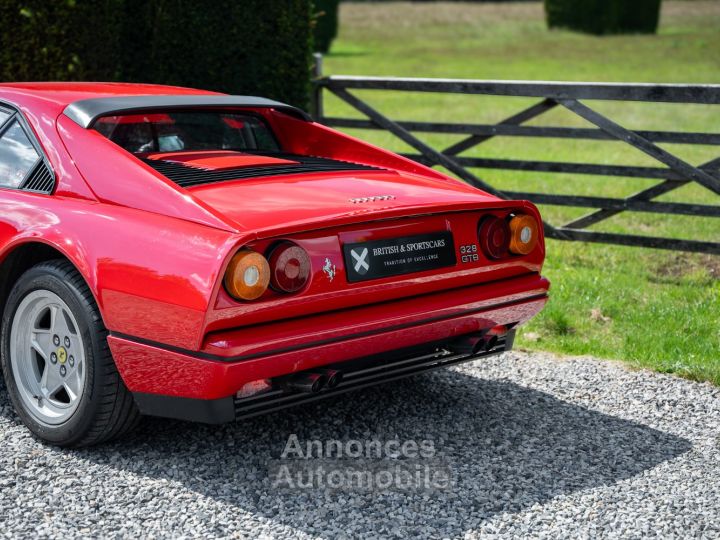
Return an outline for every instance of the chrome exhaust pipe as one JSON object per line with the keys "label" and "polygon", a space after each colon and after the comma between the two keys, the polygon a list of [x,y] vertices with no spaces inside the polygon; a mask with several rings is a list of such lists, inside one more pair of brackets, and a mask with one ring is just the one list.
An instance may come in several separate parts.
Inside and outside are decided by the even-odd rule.
{"label": "chrome exhaust pipe", "polygon": [[315,370],[326,377],[326,382],[325,384],[328,389],[333,389],[339,385],[343,378],[343,374],[341,371],[333,369],[319,369]]}
{"label": "chrome exhaust pipe", "polygon": [[287,389],[305,393],[317,393],[327,384],[327,378],[323,373],[305,372],[295,374],[295,375],[284,381],[283,380],[282,386]]}

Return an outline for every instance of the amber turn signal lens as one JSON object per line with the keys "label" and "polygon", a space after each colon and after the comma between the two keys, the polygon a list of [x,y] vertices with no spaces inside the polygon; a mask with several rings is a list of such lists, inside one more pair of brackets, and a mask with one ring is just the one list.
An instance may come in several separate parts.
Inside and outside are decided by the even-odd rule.
{"label": "amber turn signal lens", "polygon": [[241,250],[232,258],[225,274],[224,283],[227,291],[234,297],[241,300],[254,300],[258,298],[267,290],[270,279],[270,270],[268,262],[262,255],[256,252],[248,250]]}
{"label": "amber turn signal lens", "polygon": [[509,249],[512,253],[523,255],[530,253],[536,246],[539,240],[539,228],[537,220],[529,215],[517,215],[511,219],[509,224],[510,228],[510,240]]}

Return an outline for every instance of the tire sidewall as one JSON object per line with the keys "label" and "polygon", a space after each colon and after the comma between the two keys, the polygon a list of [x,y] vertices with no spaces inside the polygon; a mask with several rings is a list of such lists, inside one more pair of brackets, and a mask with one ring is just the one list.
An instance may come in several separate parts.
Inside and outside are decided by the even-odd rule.
{"label": "tire sidewall", "polygon": [[[2,351],[2,369],[9,395],[17,413],[25,425],[39,438],[63,446],[70,446],[80,441],[91,428],[98,406],[100,378],[97,372],[97,360],[101,355],[99,339],[105,339],[104,329],[99,328],[94,319],[95,306],[88,305],[82,293],[73,285],[69,276],[53,265],[39,265],[23,274],[11,291],[5,306],[0,331],[0,336]],[[56,426],[50,426],[39,423],[28,410],[20,397],[12,368],[10,339],[13,320],[20,304],[27,295],[35,290],[47,290],[56,294],[66,303],[75,317],[83,343],[85,359],[85,380],[84,389],[78,407],[68,420]]]}

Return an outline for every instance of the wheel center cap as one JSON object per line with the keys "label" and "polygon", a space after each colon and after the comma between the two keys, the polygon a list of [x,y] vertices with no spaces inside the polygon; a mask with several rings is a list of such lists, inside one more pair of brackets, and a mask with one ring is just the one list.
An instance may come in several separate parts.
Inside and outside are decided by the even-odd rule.
{"label": "wheel center cap", "polygon": [[67,352],[65,348],[61,346],[57,349],[56,353],[57,355],[58,361],[60,364],[64,364],[67,360]]}

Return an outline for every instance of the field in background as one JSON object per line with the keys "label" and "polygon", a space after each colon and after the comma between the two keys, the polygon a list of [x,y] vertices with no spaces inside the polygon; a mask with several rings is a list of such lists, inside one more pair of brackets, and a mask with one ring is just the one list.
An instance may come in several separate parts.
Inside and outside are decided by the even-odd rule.
{"label": "field in background", "polygon": [[[545,29],[541,3],[495,4],[443,3],[342,3],[340,34],[324,64],[328,74],[495,79],[510,79],[720,83],[720,1],[665,1],[659,35],[596,37]],[[546,274],[553,282],[552,299],[544,313],[521,331],[518,346],[619,359],[643,366],[720,384],[720,257],[676,253],[645,249],[549,241]],[[392,119],[495,122],[534,102],[528,99],[368,91],[357,93]],[[657,162],[617,142],[507,138],[496,138],[464,154],[470,156],[657,166]],[[655,183],[649,180],[475,170],[479,176],[501,189],[606,196],[625,196]],[[627,127],[652,130],[670,129],[715,132],[720,131],[720,106],[606,103],[592,105]],[[625,213],[593,229],[711,240],[720,240],[720,219]],[[688,186],[658,199],[666,201],[720,203],[720,197],[700,187]],[[690,147],[663,145],[695,164],[720,156],[720,147]],[[529,125],[585,126],[583,121],[558,108]],[[408,149],[395,138],[384,132],[352,131],[355,135],[400,152]],[[546,218],[557,225],[587,212],[583,209],[541,207]],[[336,99],[327,97],[325,114],[361,117]],[[448,135],[420,135],[426,141],[439,147],[449,146],[460,137]]]}

